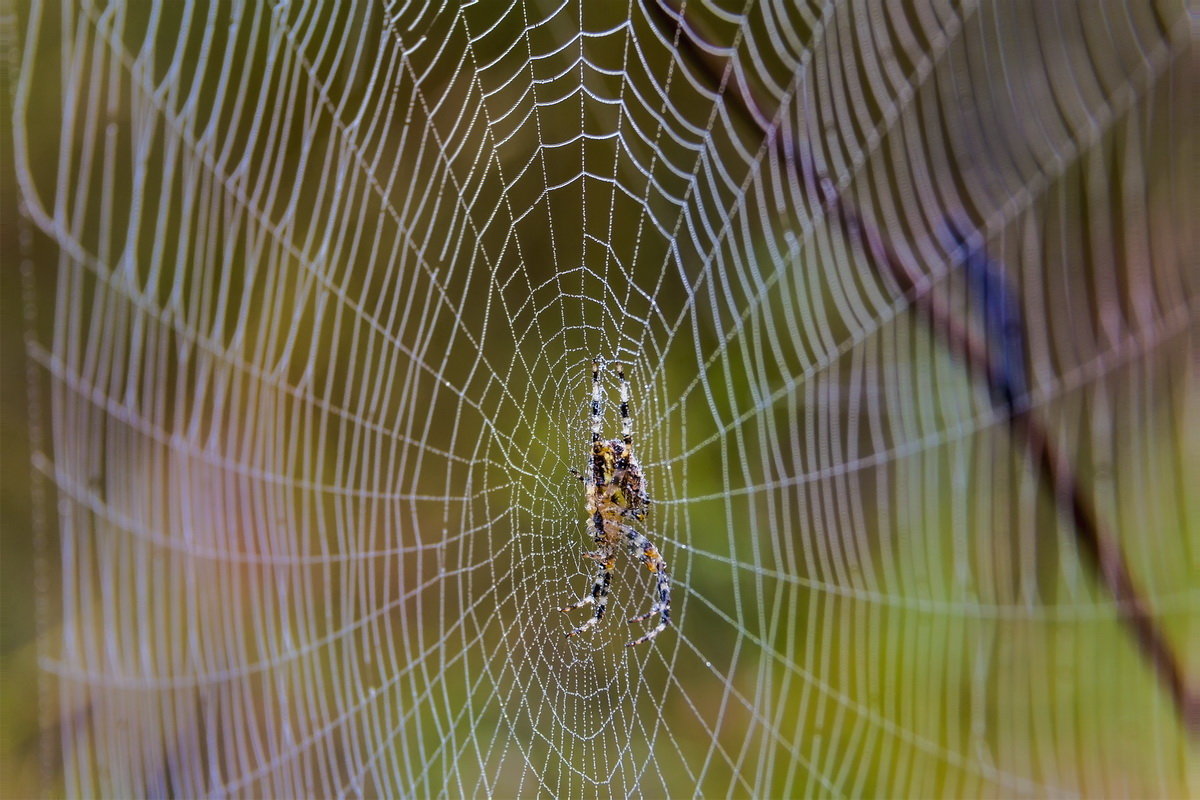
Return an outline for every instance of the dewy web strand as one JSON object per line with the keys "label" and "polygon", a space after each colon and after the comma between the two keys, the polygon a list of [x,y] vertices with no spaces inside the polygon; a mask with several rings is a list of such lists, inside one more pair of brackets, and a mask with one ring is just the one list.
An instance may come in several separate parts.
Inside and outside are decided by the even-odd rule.
{"label": "dewy web strand", "polygon": [[[1196,794],[1187,732],[1065,518],[1010,426],[1027,409],[1072,467],[1076,485],[1121,548],[1152,622],[1185,664],[1196,662],[1199,510],[1190,497],[1200,437],[1193,175],[1185,171],[1197,73],[1184,3],[627,1],[538,3],[297,3],[242,7],[34,2],[16,12],[13,137],[19,194],[37,231],[28,256],[47,276],[29,349],[36,470],[46,478],[50,585],[41,592],[43,677],[58,695],[53,792],[78,795],[437,796]],[[597,596],[597,530],[588,503],[647,541],[667,574],[617,555]],[[598,398],[609,447],[632,437],[636,461],[594,481],[591,359],[618,366]],[[931,302],[995,363],[1021,365],[1007,395],[923,313]],[[621,647],[658,623],[624,624],[663,602],[664,573],[671,624],[635,647]],[[1017,358],[996,302],[997,291],[1019,309],[1026,332]],[[880,268],[881,241],[911,281]],[[963,222],[957,246],[941,234],[948,220]]]}

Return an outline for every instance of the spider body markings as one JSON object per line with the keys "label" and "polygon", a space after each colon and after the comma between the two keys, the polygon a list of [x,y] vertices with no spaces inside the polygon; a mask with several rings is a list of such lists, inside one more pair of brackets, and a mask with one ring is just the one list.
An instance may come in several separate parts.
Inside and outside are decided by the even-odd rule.
{"label": "spider body markings", "polygon": [[654,544],[630,522],[642,523],[651,504],[645,488],[645,481],[632,447],[632,419],[629,413],[630,390],[621,364],[615,365],[620,387],[620,410],[622,421],[622,439],[601,439],[603,395],[600,378],[601,362],[599,358],[592,361],[591,415],[592,443],[587,474],[572,470],[585,486],[586,506],[596,549],[583,555],[600,563],[591,591],[572,605],[559,610],[566,613],[590,604],[595,606],[594,615],[578,627],[565,634],[572,637],[599,623],[604,615],[617,554],[624,547],[656,576],[655,599],[649,611],[628,620],[629,623],[641,622],[659,613],[659,625],[625,646],[632,646],[652,640],[670,625],[670,579],[666,562]]}

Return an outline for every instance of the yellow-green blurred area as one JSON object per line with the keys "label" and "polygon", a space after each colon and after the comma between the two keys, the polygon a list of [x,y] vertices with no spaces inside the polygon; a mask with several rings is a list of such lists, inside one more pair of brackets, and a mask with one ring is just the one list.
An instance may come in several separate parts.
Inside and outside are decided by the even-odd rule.
{"label": "yellow-green blurred area", "polygon": [[[1200,405],[1196,20],[1184,1],[1078,0],[609,3],[0,3],[0,614],[0,796],[1192,796],[1200,794]],[[617,363],[629,375],[635,449],[653,502],[642,528],[671,564],[671,626],[650,644],[623,647],[657,621],[624,622],[651,609],[654,578],[632,558],[617,561],[603,619],[580,637],[563,636],[593,611],[558,612],[591,589],[596,566],[578,470],[589,474],[591,362],[600,356],[604,437],[619,437]],[[1134,623],[1086,547],[1067,473],[1130,577],[1149,621]],[[1021,318],[1003,329],[966,275],[972,256],[946,238],[947,219],[965,226]],[[995,358],[1017,340],[1020,394],[1011,408],[960,353],[968,338]],[[1057,485],[1040,469],[1012,413],[1019,408],[1062,458]],[[1172,694],[1163,659],[1171,659],[1184,687]]]}

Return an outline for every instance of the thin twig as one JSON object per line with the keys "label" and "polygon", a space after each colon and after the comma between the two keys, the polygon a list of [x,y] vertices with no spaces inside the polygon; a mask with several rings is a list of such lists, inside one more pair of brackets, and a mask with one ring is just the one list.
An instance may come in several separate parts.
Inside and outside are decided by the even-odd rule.
{"label": "thin twig", "polygon": [[[1009,431],[1016,442],[1023,443],[1038,473],[1041,484],[1054,499],[1060,513],[1071,520],[1077,545],[1086,555],[1098,578],[1116,601],[1117,612],[1140,645],[1141,650],[1168,691],[1185,727],[1195,736],[1200,736],[1200,698],[1190,690],[1175,653],[1136,587],[1119,544],[1100,519],[1068,456],[1055,445],[1049,433],[1028,405],[1008,405]],[[971,372],[983,376],[994,399],[1008,395],[1008,377],[993,353],[953,312],[940,294],[920,289],[917,277],[900,258],[888,239],[877,229],[863,221],[858,211],[824,178],[823,201],[838,219],[845,238],[861,248],[874,268],[892,278],[948,349],[962,360]]]}

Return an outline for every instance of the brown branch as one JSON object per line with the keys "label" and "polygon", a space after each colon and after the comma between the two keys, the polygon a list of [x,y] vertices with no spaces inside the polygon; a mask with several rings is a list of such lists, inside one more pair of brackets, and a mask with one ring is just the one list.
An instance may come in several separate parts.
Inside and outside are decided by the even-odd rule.
{"label": "brown branch", "polygon": [[[1052,495],[1060,513],[1072,520],[1076,543],[1116,603],[1118,614],[1139,644],[1141,650],[1169,694],[1184,726],[1194,736],[1200,736],[1200,697],[1191,690],[1172,647],[1136,587],[1119,544],[1100,519],[1069,458],[1055,446],[1048,431],[1026,405],[1010,412],[1008,420],[1011,437],[1025,446],[1043,487]],[[951,352],[963,360],[971,373],[983,375],[993,398],[1006,394],[1008,378],[991,352],[954,313],[940,295],[923,289],[887,239],[878,230],[864,222],[857,210],[834,189],[831,180],[821,179],[825,204],[838,219],[844,236],[865,252],[872,267],[892,278]]]}
{"label": "brown branch", "polygon": [[[696,45],[682,25],[683,12],[664,0],[642,0],[648,17],[675,44],[677,51],[714,85],[724,102],[764,137],[776,137],[774,144],[799,168],[804,185],[818,194],[848,243],[859,248],[875,271],[893,281],[951,353],[962,360],[969,372],[985,379],[993,399],[1011,395],[1009,380],[997,358],[964,320],[957,317],[945,298],[926,285],[928,279],[904,261],[886,235],[869,223],[828,177],[820,174],[812,158],[797,145],[782,142],[775,129],[769,126],[751,87],[728,79],[728,67],[720,67],[717,57]],[[1013,440],[1024,445],[1042,486],[1053,497],[1060,514],[1071,520],[1077,546],[1085,555],[1097,578],[1114,599],[1120,617],[1170,697],[1183,724],[1192,736],[1200,738],[1200,696],[1193,691],[1167,638],[1136,587],[1119,544],[1098,515],[1069,458],[1054,443],[1046,427],[1033,415],[1031,407],[1007,404],[1008,426]],[[665,11],[660,3],[670,6],[677,20]]]}

